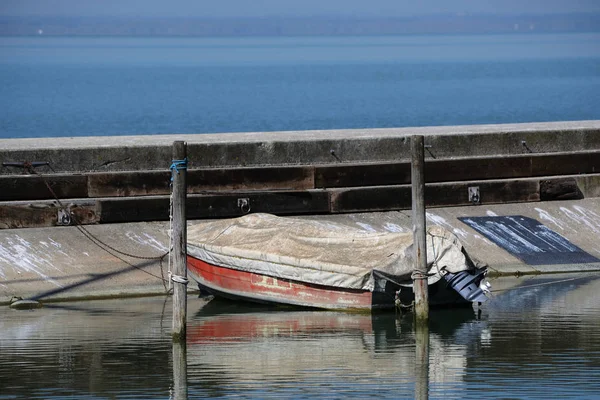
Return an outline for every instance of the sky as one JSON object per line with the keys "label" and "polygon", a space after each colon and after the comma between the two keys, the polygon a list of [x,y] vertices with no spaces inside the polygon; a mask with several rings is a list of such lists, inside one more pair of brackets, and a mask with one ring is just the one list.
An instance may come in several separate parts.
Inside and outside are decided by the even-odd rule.
{"label": "sky", "polygon": [[0,16],[111,16],[134,17],[178,17],[182,16],[201,17],[257,17],[280,16],[401,16],[436,14],[524,14],[585,13],[600,12],[600,0],[0,0]]}

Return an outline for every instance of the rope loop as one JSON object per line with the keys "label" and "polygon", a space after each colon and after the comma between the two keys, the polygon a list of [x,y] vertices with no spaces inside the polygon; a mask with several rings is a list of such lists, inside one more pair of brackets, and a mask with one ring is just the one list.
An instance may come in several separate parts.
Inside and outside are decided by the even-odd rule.
{"label": "rope loop", "polygon": [[174,282],[186,285],[190,282],[189,281],[186,277],[180,275],[172,274],[171,275],[171,280]]}
{"label": "rope loop", "polygon": [[[187,168],[188,161],[187,157],[182,160],[172,160],[172,163],[169,169],[174,172],[177,172],[177,174],[182,170],[186,170]],[[170,180],[173,181],[173,175]]]}
{"label": "rope loop", "polygon": [[418,270],[414,270],[411,275],[411,278],[412,280],[427,279],[429,275]]}

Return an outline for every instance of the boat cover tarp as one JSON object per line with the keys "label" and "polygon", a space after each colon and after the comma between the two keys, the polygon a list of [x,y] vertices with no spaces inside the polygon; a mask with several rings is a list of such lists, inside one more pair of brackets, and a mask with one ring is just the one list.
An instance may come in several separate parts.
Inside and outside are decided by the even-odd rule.
{"label": "boat cover tarp", "polygon": [[[268,214],[256,213],[237,218],[204,223],[189,227],[187,234],[187,250],[189,255],[211,264],[275,277],[322,285],[373,291],[381,278],[406,283],[410,282],[413,266],[412,233],[382,232],[372,232],[341,224],[317,220],[280,217]],[[430,226],[427,233],[428,284],[432,284],[441,278],[444,270],[454,273],[474,267],[455,234],[439,226]]]}

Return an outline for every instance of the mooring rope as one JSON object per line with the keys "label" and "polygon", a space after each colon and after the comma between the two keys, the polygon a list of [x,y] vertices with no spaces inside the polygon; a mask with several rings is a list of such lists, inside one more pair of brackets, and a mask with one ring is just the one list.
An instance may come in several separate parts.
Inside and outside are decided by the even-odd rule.
{"label": "mooring rope", "polygon": [[[173,194],[171,190],[169,210],[169,230],[168,234],[169,238],[169,249],[173,249],[173,225]],[[173,288],[171,276],[172,274],[171,266],[172,268],[172,258],[171,251],[169,251],[168,258],[168,274],[169,278],[168,282],[169,286],[168,291],[171,291]],[[171,183],[173,180],[173,174],[172,172]],[[171,168],[173,172],[173,165],[172,163]],[[161,270],[162,273],[162,267]]]}
{"label": "mooring rope", "polygon": [[[188,160],[189,159],[185,158],[182,160],[172,160],[172,165],[171,163],[170,170],[174,173],[175,172],[179,173],[179,171],[188,169],[187,168]],[[173,174],[172,173],[171,179],[171,183],[173,180]]]}
{"label": "mooring rope", "polygon": [[[126,261],[111,253],[111,251],[121,255],[133,258],[145,260],[159,260],[160,264],[161,276],[159,276],[143,269],[133,264],[127,263],[131,266],[145,273],[158,279],[162,282],[166,292],[170,291],[166,286],[167,279],[164,278],[162,262],[165,256],[170,255],[172,247],[170,246],[168,251],[161,255],[157,256],[142,256],[122,251],[103,241],[86,229],[78,219],[75,213],[71,213],[67,207],[66,208],[54,191],[44,175],[36,171],[31,162],[26,162],[22,165],[30,174],[39,176],[42,180],[47,188],[58,204],[62,211],[71,216],[74,226],[90,241],[108,253],[122,261]],[[48,162],[46,165],[54,172],[56,172]]]}
{"label": "mooring rope", "polygon": [[188,278],[180,275],[172,274],[171,272],[171,281],[182,284],[187,285],[189,282]]}

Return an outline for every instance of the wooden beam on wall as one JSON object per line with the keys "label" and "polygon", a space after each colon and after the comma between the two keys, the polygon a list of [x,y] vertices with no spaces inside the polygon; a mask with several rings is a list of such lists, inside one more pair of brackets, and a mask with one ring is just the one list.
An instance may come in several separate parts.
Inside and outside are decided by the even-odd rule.
{"label": "wooden beam on wall", "polygon": [[[88,197],[87,186],[87,178],[85,175],[55,174],[42,176],[36,175],[26,175],[0,176],[0,201],[39,200],[50,199],[54,199],[54,193],[59,198],[83,198]],[[49,185],[52,191],[48,190]]]}

